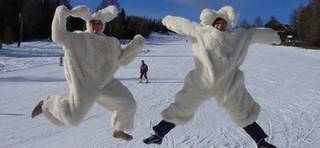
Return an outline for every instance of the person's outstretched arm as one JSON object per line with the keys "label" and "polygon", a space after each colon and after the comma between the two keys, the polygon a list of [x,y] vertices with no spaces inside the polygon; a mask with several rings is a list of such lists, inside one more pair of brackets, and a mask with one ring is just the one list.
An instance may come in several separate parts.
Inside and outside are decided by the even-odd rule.
{"label": "person's outstretched arm", "polygon": [[145,41],[144,37],[140,35],[136,35],[132,40],[127,46],[125,49],[122,49],[120,57],[120,65],[122,65],[124,66],[129,64],[137,55],[140,52],[144,45],[144,41]]}
{"label": "person's outstretched arm", "polygon": [[71,41],[71,37],[73,33],[72,32],[68,32],[66,28],[66,20],[67,18],[70,14],[70,10],[66,7],[62,5],[57,7],[55,12],[52,24],[52,40],[57,43],[62,45],[68,48],[69,45]]}
{"label": "person's outstretched arm", "polygon": [[195,34],[196,25],[197,27],[198,25],[198,24],[187,19],[181,17],[171,16],[169,15],[162,19],[162,24],[168,28],[168,29],[173,31],[179,34],[194,38]]}
{"label": "person's outstretched arm", "polygon": [[249,30],[249,34],[251,39],[251,44],[257,43],[266,44],[280,44],[281,42],[281,40],[278,34],[275,30],[268,28],[253,28]]}

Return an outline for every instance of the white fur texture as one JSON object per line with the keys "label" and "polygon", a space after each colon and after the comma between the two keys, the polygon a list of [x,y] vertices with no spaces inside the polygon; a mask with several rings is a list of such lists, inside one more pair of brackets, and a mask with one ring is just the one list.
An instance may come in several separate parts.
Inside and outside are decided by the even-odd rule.
{"label": "white fur texture", "polygon": [[222,32],[211,26],[207,25],[199,25],[184,18],[171,16],[167,16],[162,21],[167,28],[178,33],[192,38],[192,46],[195,63],[195,69],[189,72],[185,79],[184,86],[182,90],[178,92],[175,98],[175,102],[163,111],[162,115],[165,120],[178,124],[188,123],[193,117],[194,113],[203,102],[210,97],[214,97],[217,102],[221,106],[227,111],[234,122],[240,127],[244,127],[256,121],[260,111],[260,107],[254,100],[245,88],[243,72],[238,68],[243,62],[246,56],[249,45],[256,43],[264,43],[268,44],[275,43],[279,43],[280,39],[277,33],[271,29],[263,28],[254,28],[249,30],[239,29],[232,32]]}
{"label": "white fur texture", "polygon": [[56,10],[52,25],[52,40],[63,46],[65,53],[64,63],[65,74],[69,87],[69,96],[50,96],[45,101],[43,106],[44,114],[53,124],[61,126],[71,126],[79,124],[95,102],[96,102],[107,110],[112,112],[112,125],[114,129],[121,130],[129,130],[133,128],[134,114],[135,114],[136,106],[135,100],[130,92],[120,81],[116,80],[113,76],[120,64],[125,65],[131,62],[142,48],[144,44],[144,39],[142,36],[138,35],[130,42],[127,48],[122,49],[119,42],[116,38],[85,32],[70,32],[66,31],[66,19],[70,14],[70,10],[63,6],[59,6]]}
{"label": "white fur texture", "polygon": [[221,8],[218,11],[210,9],[203,9],[200,15],[201,24],[204,25],[212,25],[214,21],[218,18],[222,18],[228,22],[228,23],[231,27],[235,27],[236,24],[239,17],[239,14],[233,7],[229,6],[225,6]]}

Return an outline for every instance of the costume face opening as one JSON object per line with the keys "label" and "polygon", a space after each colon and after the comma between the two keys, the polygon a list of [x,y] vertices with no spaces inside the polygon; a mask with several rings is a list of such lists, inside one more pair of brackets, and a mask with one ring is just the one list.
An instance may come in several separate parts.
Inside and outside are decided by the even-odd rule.
{"label": "costume face opening", "polygon": [[225,20],[221,18],[217,18],[213,23],[212,26],[219,30],[223,32],[227,31],[227,25],[228,25],[226,20]]}
{"label": "costume face opening", "polygon": [[95,33],[96,34],[102,32],[103,26],[103,25],[102,21],[98,20],[90,20],[89,25],[90,23],[90,27],[94,34]]}

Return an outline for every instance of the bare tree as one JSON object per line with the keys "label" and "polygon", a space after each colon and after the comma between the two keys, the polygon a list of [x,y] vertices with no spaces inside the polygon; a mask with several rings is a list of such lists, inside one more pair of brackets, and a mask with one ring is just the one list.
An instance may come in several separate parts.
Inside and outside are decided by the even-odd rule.
{"label": "bare tree", "polygon": [[291,22],[295,30],[295,32],[299,40],[305,41],[310,44],[310,43],[313,45],[320,46],[320,0],[310,0],[310,2],[308,5],[304,6],[301,5],[292,12],[291,18]]}
{"label": "bare tree", "polygon": [[310,4],[311,14],[312,24],[310,37],[314,45],[320,46],[320,0],[311,0],[309,6]]}

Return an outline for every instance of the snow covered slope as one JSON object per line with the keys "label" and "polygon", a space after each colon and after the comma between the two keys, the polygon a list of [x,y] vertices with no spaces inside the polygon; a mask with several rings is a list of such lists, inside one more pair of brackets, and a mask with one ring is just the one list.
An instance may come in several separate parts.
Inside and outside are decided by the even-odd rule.
{"label": "snow covered slope", "polygon": [[[254,143],[243,130],[234,125],[225,111],[217,105],[213,99],[206,101],[197,112],[193,122],[176,128],[168,134],[161,146],[153,145],[149,146],[142,143],[142,139],[152,133],[151,128],[161,120],[160,112],[174,100],[174,94],[182,88],[184,76],[194,67],[190,43],[187,39],[179,36],[166,36],[155,34],[146,42],[145,48],[133,62],[126,67],[121,67],[115,76],[130,89],[137,101],[138,107],[135,124],[135,128],[132,132],[134,139],[129,142],[113,139],[111,135],[112,131],[110,124],[110,113],[106,112],[99,106],[95,105],[82,123],[78,127],[64,128],[52,126],[42,115],[32,120],[30,114],[35,104],[49,95],[58,94],[67,94],[68,89],[63,72],[63,67],[58,66],[59,59],[62,49],[54,43],[48,42],[35,42],[23,43],[21,48],[15,48],[14,45],[6,46],[0,52],[0,148],[44,148],[106,148],[140,148],[144,147],[175,148],[193,147],[198,148],[255,148]],[[241,68],[245,73],[247,88],[261,106],[262,110],[258,121],[269,135],[269,140],[280,148],[318,148],[320,144],[320,52],[288,47],[260,45],[254,45],[250,47],[248,56]],[[139,66],[142,59],[149,65],[149,75],[151,83],[147,84],[138,84]]]}

